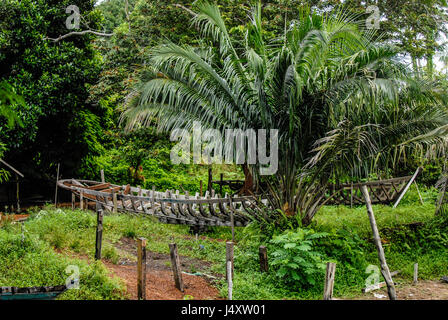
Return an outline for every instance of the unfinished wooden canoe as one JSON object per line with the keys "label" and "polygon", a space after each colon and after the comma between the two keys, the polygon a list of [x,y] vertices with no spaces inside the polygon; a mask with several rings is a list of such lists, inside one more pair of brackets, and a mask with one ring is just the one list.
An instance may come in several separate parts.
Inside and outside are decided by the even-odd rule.
{"label": "unfinished wooden canoe", "polygon": [[129,185],[121,186],[108,183],[86,180],[67,179],[58,181],[58,186],[70,191],[79,199],[93,201],[100,205],[108,211],[123,212],[157,217],[162,223],[207,226],[231,226],[233,221],[235,226],[245,226],[251,221],[250,217],[257,214],[255,210],[257,206],[255,199],[249,196],[245,197],[232,197],[226,194],[222,197],[214,192],[207,192],[202,198],[198,193],[191,195],[187,192],[182,194],[178,191],[167,190],[163,192],[156,191],[154,187],[150,190],[133,187]]}

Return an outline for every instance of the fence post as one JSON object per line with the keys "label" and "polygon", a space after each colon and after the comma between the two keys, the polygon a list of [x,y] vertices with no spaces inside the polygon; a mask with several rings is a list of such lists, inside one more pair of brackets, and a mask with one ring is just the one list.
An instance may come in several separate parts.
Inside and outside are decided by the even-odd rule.
{"label": "fence post", "polygon": [[138,277],[137,281],[138,300],[146,300],[146,239],[141,237],[137,239],[138,246],[137,250],[138,262],[137,267]]}
{"label": "fence post", "polygon": [[333,294],[334,283],[335,275],[336,263],[333,263],[329,262],[328,264],[327,262],[324,290],[324,295],[323,300],[332,300]]}
{"label": "fence post", "polygon": [[83,210],[84,208],[84,199],[82,191],[80,191],[80,209]]}
{"label": "fence post", "polygon": [[101,260],[102,239],[103,227],[103,210],[100,204],[98,202],[96,206],[97,212],[97,220],[96,237],[95,256],[95,260]]}
{"label": "fence post", "polygon": [[76,197],[74,193],[72,193],[72,201],[71,199],[72,203],[72,210],[76,209],[75,208]]}
{"label": "fence post", "polygon": [[[232,277],[228,277],[227,281],[228,283],[228,300],[232,300],[233,292],[233,282]],[[232,273],[233,275],[233,270],[232,272],[233,265],[231,261],[227,261],[226,270],[227,273]]]}
{"label": "fence post", "polygon": [[267,250],[266,246],[260,246],[259,249],[260,270],[262,272],[268,272],[268,263]]}
{"label": "fence post", "polygon": [[105,183],[105,180],[104,171],[102,168],[100,172],[101,176],[101,182],[104,183]]}
{"label": "fence post", "polygon": [[415,263],[414,266],[414,272],[413,283],[415,286],[418,282],[418,263]]}
{"label": "fence post", "polygon": [[361,190],[366,201],[367,211],[371,226],[373,235],[373,239],[376,246],[379,258],[381,265],[381,271],[384,278],[386,282],[388,290],[388,293],[390,300],[396,300],[396,295],[394,283],[388,266],[386,260],[380,237],[375,218],[369,194],[366,185],[361,186]]}
{"label": "fence post", "polygon": [[226,242],[226,266],[227,266],[230,261],[231,268],[230,269],[230,270],[226,267],[226,280],[230,279],[229,278],[233,279],[234,265],[234,243],[230,241]]}
{"label": "fence post", "polygon": [[176,288],[183,292],[184,290],[184,286],[181,273],[180,267],[180,263],[178,254],[177,250],[177,246],[175,243],[171,243],[170,245],[169,243],[170,253],[171,263],[175,282]]}

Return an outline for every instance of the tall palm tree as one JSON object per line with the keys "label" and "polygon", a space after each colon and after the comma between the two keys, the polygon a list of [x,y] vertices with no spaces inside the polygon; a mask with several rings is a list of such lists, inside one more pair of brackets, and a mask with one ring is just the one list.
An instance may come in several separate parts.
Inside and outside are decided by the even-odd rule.
{"label": "tall palm tree", "polygon": [[137,124],[149,125],[155,118],[159,129],[168,132],[175,128],[191,128],[193,121],[201,121],[202,125],[223,130],[227,128],[251,129],[279,129],[279,161],[277,174],[269,177],[257,175],[257,165],[249,166],[256,180],[267,182],[270,204],[290,215],[299,214],[304,225],[309,224],[315,213],[324,204],[329,180],[347,172],[359,177],[366,177],[373,171],[395,165],[408,153],[442,141],[448,130],[448,119],[446,111],[446,96],[432,84],[411,78],[407,69],[396,59],[397,51],[392,47],[375,43],[373,32],[362,29],[364,24],[343,11],[322,16],[304,9],[297,21],[293,21],[281,38],[268,40],[263,30],[260,3],[253,9],[244,39],[231,38],[217,6],[203,1],[192,21],[205,41],[202,47],[180,46],[169,42],[153,48],[149,60],[151,68],[149,79],[141,84],[137,98],[130,101],[123,116],[129,130]]}

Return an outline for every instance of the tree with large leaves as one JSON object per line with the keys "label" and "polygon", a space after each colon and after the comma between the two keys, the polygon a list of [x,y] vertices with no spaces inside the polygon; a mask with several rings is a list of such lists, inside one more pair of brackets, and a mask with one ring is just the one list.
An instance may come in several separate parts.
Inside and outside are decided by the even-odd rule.
{"label": "tree with large leaves", "polygon": [[256,180],[267,184],[267,192],[271,205],[289,215],[299,215],[301,222],[307,226],[328,197],[327,187],[330,180],[349,174],[362,178],[396,165],[409,153],[429,150],[444,143],[448,129],[447,100],[444,92],[435,84],[412,78],[408,70],[396,58],[397,48],[376,43],[373,31],[363,29],[365,22],[357,22],[352,16],[341,11],[321,15],[304,9],[297,20],[289,22],[282,37],[268,40],[264,34],[260,4],[253,9],[244,40],[231,38],[217,6],[203,1],[193,20],[204,42],[200,47],[182,46],[168,42],[153,48],[149,61],[152,71],[150,79],[141,84],[138,97],[130,101],[123,115],[129,130],[138,124],[149,124],[151,119],[156,119],[160,130],[168,132],[176,128],[191,128],[194,121],[201,121],[203,126],[223,130],[227,128],[250,129],[279,129],[279,161],[277,174],[268,177],[258,175],[258,165],[249,166]]}

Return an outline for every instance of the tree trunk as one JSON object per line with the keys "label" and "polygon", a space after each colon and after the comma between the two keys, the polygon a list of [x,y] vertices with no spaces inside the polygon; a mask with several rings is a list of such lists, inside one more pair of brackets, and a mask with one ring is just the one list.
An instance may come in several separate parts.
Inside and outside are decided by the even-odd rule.
{"label": "tree trunk", "polygon": [[250,171],[249,166],[248,168],[247,164],[243,164],[242,166],[245,177],[244,185],[243,186],[238,193],[238,194],[243,195],[250,195],[254,193],[254,181],[253,176]]}

